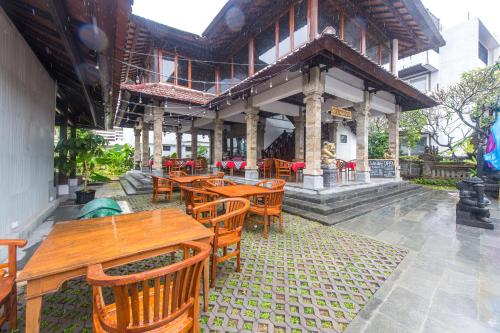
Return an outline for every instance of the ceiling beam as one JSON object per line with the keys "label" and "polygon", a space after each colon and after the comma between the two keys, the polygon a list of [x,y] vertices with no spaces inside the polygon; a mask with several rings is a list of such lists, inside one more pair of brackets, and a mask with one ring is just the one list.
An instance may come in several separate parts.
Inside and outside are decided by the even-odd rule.
{"label": "ceiling beam", "polygon": [[82,73],[78,65],[84,62],[79,52],[72,33],[72,28],[68,19],[69,15],[66,10],[62,1],[56,0],[48,0],[49,8],[55,25],[70,59],[83,91],[84,96],[91,114],[94,126],[97,126],[96,114],[93,103],[90,96],[90,92],[84,82]]}

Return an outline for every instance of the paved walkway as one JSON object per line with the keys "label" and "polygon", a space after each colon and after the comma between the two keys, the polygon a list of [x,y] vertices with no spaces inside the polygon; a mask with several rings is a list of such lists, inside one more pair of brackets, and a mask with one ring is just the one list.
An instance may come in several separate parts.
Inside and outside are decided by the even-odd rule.
{"label": "paved walkway", "polygon": [[[458,200],[457,195],[444,192],[435,192],[428,201],[409,204],[402,203],[384,208],[354,220],[335,225],[340,229],[351,231],[371,237],[378,240],[409,249],[409,253],[390,278],[350,325],[346,332],[427,332],[479,332],[483,333],[500,331],[500,224],[495,231],[455,225],[455,204]],[[494,203],[492,213],[492,217],[499,217],[498,203]]]}

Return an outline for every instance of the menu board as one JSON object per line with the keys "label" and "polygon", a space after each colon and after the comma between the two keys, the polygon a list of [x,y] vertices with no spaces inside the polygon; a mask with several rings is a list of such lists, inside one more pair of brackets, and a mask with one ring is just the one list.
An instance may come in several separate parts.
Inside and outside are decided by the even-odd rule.
{"label": "menu board", "polygon": [[375,159],[371,159],[367,162],[369,162],[370,172],[370,177],[379,178],[393,178],[396,176],[395,169],[395,161],[393,160]]}

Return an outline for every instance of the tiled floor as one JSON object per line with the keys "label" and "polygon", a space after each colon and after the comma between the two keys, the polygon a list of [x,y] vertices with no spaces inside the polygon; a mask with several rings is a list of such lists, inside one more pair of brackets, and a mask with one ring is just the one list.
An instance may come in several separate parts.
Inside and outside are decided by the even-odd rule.
{"label": "tiled floor", "polygon": [[[422,202],[405,201],[378,210],[359,218],[329,228],[285,213],[286,234],[280,234],[272,227],[268,241],[263,239],[259,229],[248,228],[244,233],[242,273],[234,273],[232,263],[221,264],[216,288],[211,291],[209,312],[200,314],[203,331],[227,332],[339,332],[491,332],[500,332],[500,225],[493,231],[455,225],[455,211],[456,196],[443,192],[435,192],[429,200]],[[72,280],[67,290],[44,298],[43,332],[75,332],[88,331],[91,309],[87,284],[82,280]],[[152,209],[168,205],[178,206],[178,200],[174,199],[171,204],[152,205],[148,196],[133,196],[126,198],[132,210]],[[107,187],[101,191],[125,200],[118,188]],[[161,257],[141,264],[140,269],[165,263]],[[491,212],[494,217],[500,217],[497,203]],[[24,316],[21,296],[20,319]]]}

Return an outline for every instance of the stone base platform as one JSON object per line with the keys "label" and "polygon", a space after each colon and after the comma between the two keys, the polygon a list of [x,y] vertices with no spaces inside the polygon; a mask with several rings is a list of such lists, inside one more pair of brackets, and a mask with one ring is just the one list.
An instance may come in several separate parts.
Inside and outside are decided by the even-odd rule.
{"label": "stone base platform", "polygon": [[128,172],[122,177],[120,177],[120,183],[123,189],[127,195],[147,194],[152,193],[153,189],[151,175],[148,173],[144,173],[138,170],[133,170]]}

